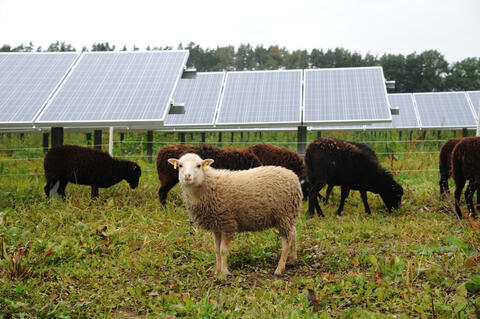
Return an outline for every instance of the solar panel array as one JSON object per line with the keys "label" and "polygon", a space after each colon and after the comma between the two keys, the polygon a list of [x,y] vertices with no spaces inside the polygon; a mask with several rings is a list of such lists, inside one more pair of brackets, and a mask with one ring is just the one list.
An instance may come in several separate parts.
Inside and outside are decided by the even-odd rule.
{"label": "solar panel array", "polygon": [[[249,128],[294,129],[300,125],[312,125],[312,129],[333,130],[413,129],[420,128],[441,129],[472,128],[476,127],[480,102],[480,91],[402,94],[386,95],[382,67],[299,70],[227,72],[198,73],[196,79],[180,79],[189,51],[150,51],[146,52],[30,53],[0,53],[0,129],[6,130],[56,126],[71,127],[104,127],[111,126],[131,128],[176,130],[180,129],[245,130]],[[171,100],[185,105],[185,114],[167,114]],[[390,115],[390,105],[400,109],[400,115]]]}
{"label": "solar panel array", "polygon": [[0,123],[3,126],[17,126],[26,125],[31,127],[36,114],[40,111],[45,102],[64,77],[74,61],[78,57],[79,53],[0,53]]}
{"label": "solar panel array", "polygon": [[215,121],[215,116],[220,96],[225,74],[224,72],[213,72],[209,73],[197,73],[196,78],[192,79],[181,79],[178,84],[173,99],[175,103],[183,103],[185,107],[185,114],[167,114],[165,121],[165,126],[195,126],[208,125],[213,126]]}
{"label": "solar panel array", "polygon": [[38,119],[37,124],[48,126],[60,123],[65,126],[72,124],[84,126],[89,125],[107,125],[112,126],[125,124],[154,126],[162,124],[169,106],[175,86],[180,77],[188,56],[188,51],[150,51],[146,52],[91,52],[83,54],[72,72],[59,89],[57,93]]}
{"label": "solar panel array", "polygon": [[382,67],[368,67],[366,68],[341,68],[305,70],[304,101],[304,123],[309,124],[331,123],[333,122],[344,123],[367,122],[391,122],[390,107],[388,101]]}
{"label": "solar panel array", "polygon": [[467,93],[469,98],[472,104],[473,110],[477,117],[477,119],[480,115],[479,113],[480,103],[480,91],[470,91],[468,92]]}
{"label": "solar panel array", "polygon": [[476,121],[465,92],[438,92],[434,93],[414,93],[414,96],[419,114],[422,128],[449,129],[459,128],[476,127]]}
{"label": "solar panel array", "polygon": [[216,125],[283,125],[287,124],[299,125],[301,122],[302,86],[302,70],[287,70],[283,71],[262,71],[228,72],[226,78],[218,114]]}

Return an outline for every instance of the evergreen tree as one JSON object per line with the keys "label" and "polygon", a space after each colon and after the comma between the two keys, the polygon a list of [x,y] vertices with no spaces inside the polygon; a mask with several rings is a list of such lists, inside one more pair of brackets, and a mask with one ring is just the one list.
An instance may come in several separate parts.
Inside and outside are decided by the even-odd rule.
{"label": "evergreen tree", "polygon": [[114,51],[115,49],[115,45],[111,46],[109,46],[111,45],[107,42],[103,43],[94,43],[92,46],[92,51]]}

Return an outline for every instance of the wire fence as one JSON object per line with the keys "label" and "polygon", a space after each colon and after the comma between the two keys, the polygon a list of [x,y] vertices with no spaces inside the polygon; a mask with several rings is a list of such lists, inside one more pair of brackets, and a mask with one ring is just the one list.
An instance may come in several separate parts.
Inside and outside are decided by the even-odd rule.
{"label": "wire fence", "polygon": [[[436,139],[386,140],[366,140],[361,142],[371,146],[382,161],[384,166],[388,166],[394,174],[421,174],[438,172],[437,160],[439,153],[439,148],[447,139]],[[0,147],[0,177],[34,177],[43,176],[43,167],[42,163],[45,149],[41,147]],[[114,156],[118,158],[137,160],[143,160],[147,165],[143,170],[147,172],[156,171],[150,161],[154,162],[155,152],[150,157],[147,153],[147,144],[156,145],[151,149],[157,151],[162,147],[173,143],[166,141],[156,141],[148,142],[144,140],[114,140]],[[217,142],[208,141],[208,144],[224,147],[235,146],[247,146],[259,143],[258,141],[233,142],[229,141]],[[296,149],[300,143],[288,141],[275,141],[271,144]],[[108,143],[99,145],[103,150],[108,149]],[[203,143],[190,141],[186,144],[199,145]],[[28,166],[28,162],[34,162],[35,167]],[[83,143],[83,146],[92,146],[91,144]]]}

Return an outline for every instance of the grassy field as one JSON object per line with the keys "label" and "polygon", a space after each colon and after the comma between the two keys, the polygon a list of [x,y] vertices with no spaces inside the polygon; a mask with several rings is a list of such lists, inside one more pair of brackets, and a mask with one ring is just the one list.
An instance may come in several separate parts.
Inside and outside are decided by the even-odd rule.
{"label": "grassy field", "polygon": [[[156,196],[159,184],[154,165],[138,157],[143,173],[138,189],[130,190],[126,181],[101,191],[98,200],[90,201],[90,187],[68,184],[66,201],[44,199],[43,188],[44,184],[40,136],[27,135],[22,142],[14,135],[0,137],[0,252],[0,318],[81,318],[102,317],[129,318],[133,317],[174,318],[480,318],[480,222],[457,219],[453,212],[452,200],[439,201],[437,163],[438,143],[378,143],[373,145],[385,166],[401,172],[395,177],[405,188],[401,209],[387,214],[379,196],[368,193],[372,216],[366,215],[358,192],[352,192],[345,205],[344,216],[334,217],[340,191],[336,189],[329,205],[322,204],[327,217],[306,219],[303,212],[298,222],[298,262],[279,277],[273,275],[280,253],[280,241],[275,231],[239,234],[233,243],[229,259],[230,277],[224,282],[214,278],[215,257],[212,234],[190,226],[177,186],[169,195],[167,207],[161,207]],[[116,146],[117,155],[134,157],[145,153],[145,144],[134,143],[142,138],[134,134],[126,137],[125,144]],[[294,142],[297,138],[293,134],[260,136],[252,133],[250,141]],[[341,135],[347,139],[385,140],[392,136]],[[66,134],[66,143],[83,144],[84,134]],[[156,142],[176,141],[176,136],[162,135]]]}

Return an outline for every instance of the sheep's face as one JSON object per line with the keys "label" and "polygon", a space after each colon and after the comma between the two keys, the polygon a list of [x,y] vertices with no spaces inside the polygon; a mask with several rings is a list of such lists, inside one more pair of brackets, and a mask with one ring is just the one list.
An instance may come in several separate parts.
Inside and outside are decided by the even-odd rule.
{"label": "sheep's face", "polygon": [[202,184],[204,180],[204,170],[207,166],[211,165],[214,161],[213,159],[207,159],[203,160],[196,154],[191,153],[187,153],[178,159],[172,158],[168,159],[168,162],[172,164],[176,170],[178,167],[179,178],[179,182],[184,185],[194,186],[198,186]]}
{"label": "sheep's face", "polygon": [[139,165],[135,163],[134,163],[132,164],[131,165],[131,169],[127,178],[126,179],[132,189],[134,189],[138,186],[140,177],[141,175],[141,169]]}
{"label": "sheep's face", "polygon": [[303,196],[303,200],[307,200],[308,198],[308,194],[310,193],[311,185],[308,181],[304,180],[300,181],[301,188]]}
{"label": "sheep's face", "polygon": [[400,205],[402,196],[403,196],[403,190],[402,186],[397,183],[395,181],[390,185],[380,194],[388,210],[391,211],[392,207],[394,209],[398,209]]}

